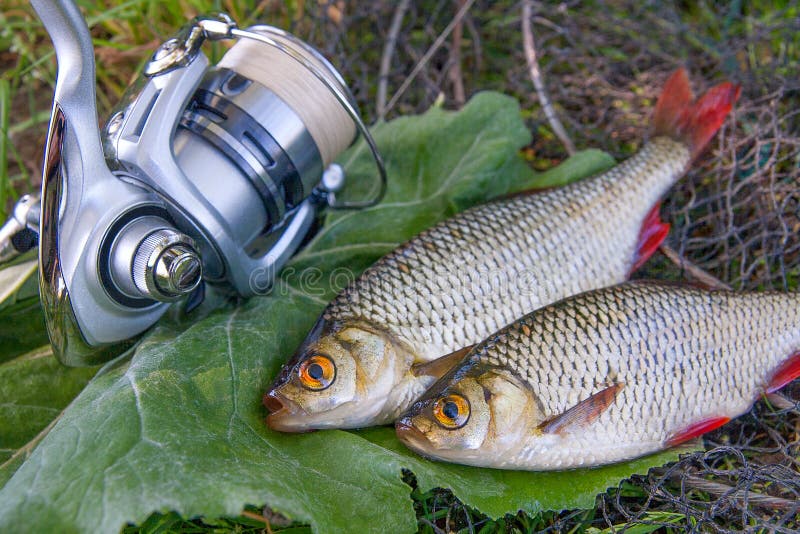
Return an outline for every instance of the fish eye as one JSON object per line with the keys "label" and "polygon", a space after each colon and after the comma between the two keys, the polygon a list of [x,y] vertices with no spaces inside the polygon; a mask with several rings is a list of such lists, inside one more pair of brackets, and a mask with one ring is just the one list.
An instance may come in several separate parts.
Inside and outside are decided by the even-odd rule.
{"label": "fish eye", "polygon": [[444,397],[440,397],[433,405],[433,414],[438,424],[446,429],[453,430],[460,428],[466,424],[470,415],[470,405],[468,400],[463,396],[456,394],[451,394]]}
{"label": "fish eye", "polygon": [[334,382],[336,375],[336,368],[334,362],[327,356],[320,354],[316,354],[304,360],[298,367],[298,376],[302,385],[308,389],[316,391],[320,391],[326,389]]}

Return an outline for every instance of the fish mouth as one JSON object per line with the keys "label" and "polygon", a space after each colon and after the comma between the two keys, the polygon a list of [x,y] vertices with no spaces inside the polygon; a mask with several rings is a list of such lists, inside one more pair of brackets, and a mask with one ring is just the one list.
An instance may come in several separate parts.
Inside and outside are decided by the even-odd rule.
{"label": "fish mouth", "polygon": [[411,424],[403,420],[399,420],[395,424],[396,433],[399,440],[412,450],[418,451],[426,453],[431,449],[431,444],[429,439],[421,431]]}
{"label": "fish mouth", "polygon": [[271,414],[277,413],[283,411],[287,409],[284,403],[274,391],[270,391],[264,394],[263,400],[263,404]]}
{"label": "fish mouth", "polygon": [[282,397],[273,390],[266,393],[263,398],[263,404],[270,413],[266,419],[266,423],[271,429],[282,432],[293,433],[297,433],[310,432],[314,430],[298,424],[295,416],[302,411],[299,407],[290,401]]}

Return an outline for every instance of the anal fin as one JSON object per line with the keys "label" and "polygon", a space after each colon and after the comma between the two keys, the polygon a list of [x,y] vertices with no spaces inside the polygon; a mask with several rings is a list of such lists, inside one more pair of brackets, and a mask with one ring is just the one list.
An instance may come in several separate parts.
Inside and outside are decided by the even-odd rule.
{"label": "anal fin", "polygon": [[730,421],[730,417],[714,417],[688,425],[688,426],[672,434],[666,441],[666,445],[670,448],[700,436],[725,424]]}
{"label": "anal fin", "polygon": [[468,346],[428,362],[420,363],[416,363],[411,367],[411,371],[414,376],[432,376],[438,379],[462,360],[470,351],[475,345]]}
{"label": "anal fin", "polygon": [[774,372],[765,389],[767,393],[772,393],[778,390],[800,376],[800,352],[796,352],[784,361]]}
{"label": "anal fin", "polygon": [[611,404],[624,386],[622,383],[616,383],[596,393],[560,414],[546,420],[537,427],[542,433],[557,434],[561,434],[573,427],[579,427],[588,425],[599,417]]}
{"label": "anal fin", "polygon": [[660,201],[651,210],[645,218],[641,228],[639,236],[633,264],[630,270],[629,275],[643,265],[655,252],[667,236],[670,228],[670,225],[661,221],[659,213],[660,207]]}

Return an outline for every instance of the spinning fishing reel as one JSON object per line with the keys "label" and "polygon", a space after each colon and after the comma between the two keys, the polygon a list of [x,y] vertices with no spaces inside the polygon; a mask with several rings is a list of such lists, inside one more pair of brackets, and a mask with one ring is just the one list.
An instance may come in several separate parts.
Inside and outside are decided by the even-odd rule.
{"label": "spinning fishing reel", "polygon": [[[119,352],[119,346],[155,323],[172,302],[181,299],[202,300],[204,284],[215,284],[245,297],[266,290],[274,274],[305,241],[321,209],[364,208],[381,200],[387,182],[381,158],[341,76],[316,50],[290,34],[267,25],[241,30],[226,15],[195,19],[156,50],[101,133],[96,122],[94,55],[89,31],[77,7],[69,0],[32,0],[33,5],[54,43],[58,64],[53,110],[45,154],[41,202],[32,196],[22,197],[9,221],[0,231],[0,261],[36,244],[31,235],[38,232],[40,292],[51,342],[60,361],[71,366],[98,363]],[[361,133],[374,156],[380,179],[371,199],[340,203],[336,195],[345,185],[344,171],[332,161]],[[238,40],[213,67],[200,49],[204,41]]]}

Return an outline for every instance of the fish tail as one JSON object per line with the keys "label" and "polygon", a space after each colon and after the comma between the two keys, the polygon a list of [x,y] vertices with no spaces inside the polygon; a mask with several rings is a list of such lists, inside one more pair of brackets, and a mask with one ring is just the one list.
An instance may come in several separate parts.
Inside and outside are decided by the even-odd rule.
{"label": "fish tail", "polygon": [[740,86],[727,81],[715,86],[695,101],[690,87],[687,73],[684,68],[679,68],[670,76],[663,89],[656,106],[653,123],[655,135],[670,137],[683,143],[689,147],[692,159],[696,158],[721,126],[740,94]]}

